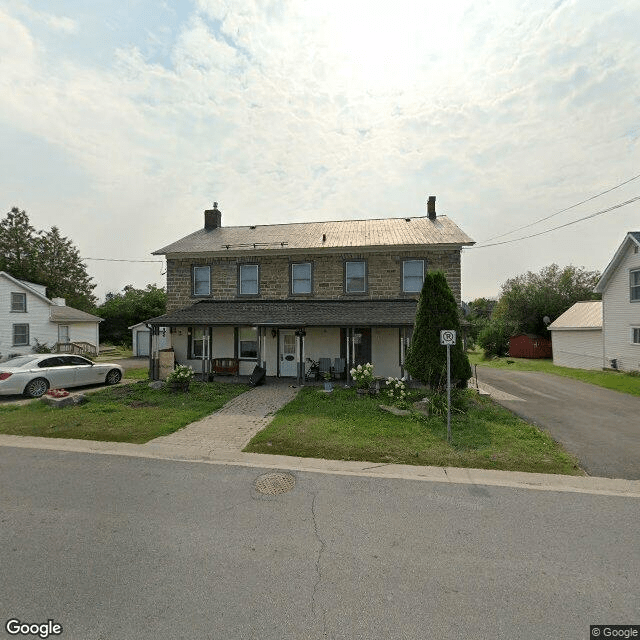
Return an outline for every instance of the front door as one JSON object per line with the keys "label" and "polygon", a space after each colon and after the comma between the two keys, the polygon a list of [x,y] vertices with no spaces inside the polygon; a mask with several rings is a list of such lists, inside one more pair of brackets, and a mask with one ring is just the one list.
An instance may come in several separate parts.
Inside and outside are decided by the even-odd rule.
{"label": "front door", "polygon": [[280,337],[279,354],[280,368],[279,375],[283,377],[296,377],[298,369],[298,340],[295,334],[294,330],[280,330]]}

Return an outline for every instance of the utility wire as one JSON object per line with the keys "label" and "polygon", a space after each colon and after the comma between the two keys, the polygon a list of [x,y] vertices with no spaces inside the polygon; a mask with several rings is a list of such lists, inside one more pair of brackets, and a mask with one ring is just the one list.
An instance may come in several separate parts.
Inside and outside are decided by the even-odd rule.
{"label": "utility wire", "polygon": [[481,242],[488,242],[495,239],[500,238],[515,232],[528,228],[579,206],[596,198],[606,194],[639,178],[640,178],[640,174],[639,174],[617,185],[575,204],[528,224],[505,233],[488,238]]}
{"label": "utility wire", "polygon": [[603,214],[640,200],[640,196],[636,196],[636,197],[608,208],[570,222],[533,234],[509,240],[478,246],[466,247],[470,249],[478,249],[501,245],[539,236],[577,223]]}
{"label": "utility wire", "polygon": [[157,263],[164,264],[164,261],[160,260],[143,260],[121,259],[99,258],[94,258],[87,257],[81,259],[83,260],[106,261],[118,262],[141,263]]}

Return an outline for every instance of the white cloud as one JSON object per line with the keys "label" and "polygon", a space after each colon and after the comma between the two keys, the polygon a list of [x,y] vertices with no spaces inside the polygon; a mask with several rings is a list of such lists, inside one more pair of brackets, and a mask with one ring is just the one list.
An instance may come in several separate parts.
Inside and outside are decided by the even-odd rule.
{"label": "white cloud", "polygon": [[[135,254],[152,250],[201,225],[201,210],[215,199],[234,223],[370,216],[421,214],[427,194],[436,193],[443,208],[469,233],[482,239],[560,204],[570,203],[633,174],[632,159],[637,156],[637,98],[630,88],[639,84],[634,41],[640,14],[631,1],[590,10],[582,3],[488,1],[483,3],[396,2],[392,10],[370,3],[242,2],[198,0],[196,11],[181,24],[170,25],[176,36],[166,66],[148,60],[135,45],[115,50],[111,68],[90,68],[83,59],[44,51],[31,31],[14,16],[0,12],[0,86],[3,92],[3,121],[61,148],[91,177],[95,200],[85,208],[96,213],[99,227],[117,230],[94,250],[131,258],[132,245],[122,244],[123,235],[145,238]],[[518,249],[508,260],[485,260],[470,279],[480,294],[508,268],[505,278],[530,266],[517,264]],[[41,19],[70,33],[78,26],[40,13]],[[60,207],[60,214],[77,223],[83,216]],[[546,243],[539,259],[554,255],[552,243]]]}

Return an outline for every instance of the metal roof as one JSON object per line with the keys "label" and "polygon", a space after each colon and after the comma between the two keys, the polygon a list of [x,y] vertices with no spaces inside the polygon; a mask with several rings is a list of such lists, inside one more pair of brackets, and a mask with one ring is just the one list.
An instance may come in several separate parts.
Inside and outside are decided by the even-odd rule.
{"label": "metal roof", "polygon": [[222,226],[214,229],[201,229],[152,253],[157,255],[177,253],[253,253],[257,250],[284,252],[297,249],[326,249],[399,246],[448,245],[471,245],[475,242],[446,216],[438,216],[434,220],[424,217],[333,221],[226,227]]}
{"label": "metal roof", "polygon": [[577,302],[548,326],[548,330],[569,330],[574,329],[589,330],[602,329],[603,324],[602,315],[602,301],[584,301],[582,302]]}
{"label": "metal roof", "polygon": [[296,327],[309,326],[406,326],[414,324],[417,305],[417,300],[303,300],[199,301],[188,307],[148,320],[148,324],[158,326],[213,325],[290,326]]}

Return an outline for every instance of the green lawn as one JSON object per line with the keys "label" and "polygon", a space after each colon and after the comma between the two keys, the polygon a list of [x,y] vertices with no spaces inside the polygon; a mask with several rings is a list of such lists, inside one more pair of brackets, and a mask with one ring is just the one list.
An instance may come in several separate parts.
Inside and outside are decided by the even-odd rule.
{"label": "green lawn", "polygon": [[164,388],[159,390],[150,389],[146,381],[106,388],[87,395],[88,402],[83,405],[65,408],[52,408],[39,401],[34,401],[24,405],[6,405],[0,407],[0,433],[28,436],[37,436],[137,443],[143,443],[159,436],[168,434],[219,409],[231,399],[249,389],[247,385],[220,383],[206,383],[192,382],[189,393],[174,393]]}
{"label": "green lawn", "polygon": [[555,366],[549,359],[527,359],[506,357],[485,359],[480,351],[469,351],[468,355],[473,369],[473,365],[522,371],[537,371],[570,378],[632,395],[640,396],[640,376],[633,375],[628,373],[613,371],[598,371],[577,369]]}
{"label": "green lawn", "polygon": [[481,398],[468,390],[468,408],[465,414],[452,415],[452,445],[446,440],[446,418],[427,417],[417,414],[409,416],[394,416],[377,408],[385,398],[358,397],[352,389],[336,389],[329,395],[314,387],[304,387],[293,401],[279,411],[269,426],[255,436],[244,451],[318,458],[377,462],[496,469],[577,475],[582,474],[575,459],[562,450],[552,438],[485,398]]}

